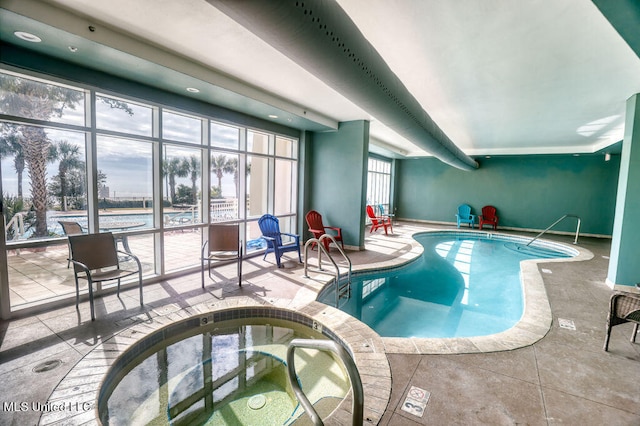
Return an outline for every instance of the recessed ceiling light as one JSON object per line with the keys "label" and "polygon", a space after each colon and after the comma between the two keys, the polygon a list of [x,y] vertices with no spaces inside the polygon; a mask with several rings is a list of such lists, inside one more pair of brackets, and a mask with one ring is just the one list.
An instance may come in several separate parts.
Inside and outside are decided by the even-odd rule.
{"label": "recessed ceiling light", "polygon": [[186,89],[188,92],[195,93],[199,93],[200,91],[199,89],[191,87],[187,87]]}
{"label": "recessed ceiling light", "polygon": [[74,46],[68,46],[68,49],[73,53],[77,52],[78,48]]}
{"label": "recessed ceiling light", "polygon": [[267,116],[270,118],[275,119],[279,118],[277,117],[279,116],[272,114],[271,114]]}
{"label": "recessed ceiling light", "polygon": [[40,42],[43,40],[41,38],[33,34],[27,32],[21,31],[15,31],[14,34],[17,37],[25,41],[36,43]]}

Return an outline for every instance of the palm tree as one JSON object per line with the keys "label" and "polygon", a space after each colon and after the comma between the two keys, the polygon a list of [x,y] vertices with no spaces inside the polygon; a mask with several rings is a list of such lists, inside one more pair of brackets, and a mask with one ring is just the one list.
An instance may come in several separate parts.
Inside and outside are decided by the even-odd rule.
{"label": "palm tree", "polygon": [[0,127],[0,159],[14,154],[14,166],[17,176],[17,196],[22,199],[23,195],[22,182],[25,166],[25,160],[22,148],[18,141],[18,136],[15,131],[8,130],[15,125],[7,124],[2,124]]}
{"label": "palm tree", "polygon": [[172,203],[175,203],[176,197],[176,184],[175,177],[186,177],[189,172],[185,165],[189,163],[178,157],[173,157],[168,161],[163,162],[163,173],[168,179],[169,186],[170,192],[170,199]]}
{"label": "palm tree", "polygon": [[233,173],[233,177],[236,193],[236,198],[239,199],[239,166],[238,159],[239,158],[236,157],[229,159],[229,167],[231,170],[232,175]]}
{"label": "palm tree", "polygon": [[80,152],[79,147],[64,140],[55,145],[53,145],[51,151],[51,157],[55,160],[59,160],[58,169],[58,176],[60,188],[59,194],[61,207],[63,211],[67,211],[66,197],[69,193],[67,185],[67,176],[70,171],[80,167],[84,164],[79,157]]}
{"label": "palm tree", "polygon": [[216,176],[218,180],[218,185],[219,193],[222,194],[221,182],[222,178],[225,173],[233,173],[233,166],[231,162],[227,156],[223,154],[217,155],[212,157],[211,167],[212,171]]}
{"label": "palm tree", "polygon": [[[32,118],[37,120],[48,121],[55,117],[61,117],[65,109],[74,109],[84,98],[85,92],[51,84],[45,84],[28,79],[0,73],[0,102],[3,112],[12,115]],[[50,147],[51,143],[47,136],[44,128],[24,125],[3,127],[2,132],[2,138],[14,138],[22,150],[24,161],[31,183],[31,190],[32,206],[35,211],[36,220],[35,224],[34,237],[43,237],[48,235],[46,218],[47,200],[47,190],[46,165],[49,158]],[[105,101],[113,108],[123,109],[132,116],[133,112],[124,101]]]}
{"label": "palm tree", "polygon": [[197,181],[201,173],[201,168],[200,161],[198,157],[194,155],[191,155],[188,160],[185,160],[187,165],[188,171],[192,184],[192,188],[193,204],[197,204]]}

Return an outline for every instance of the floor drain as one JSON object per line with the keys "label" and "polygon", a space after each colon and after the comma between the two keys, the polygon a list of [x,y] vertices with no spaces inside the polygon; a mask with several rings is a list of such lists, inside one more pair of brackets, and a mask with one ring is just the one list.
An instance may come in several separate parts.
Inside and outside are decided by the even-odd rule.
{"label": "floor drain", "polygon": [[266,397],[263,395],[254,395],[256,396],[252,396],[248,401],[248,407],[254,410],[257,410],[263,407],[266,403]]}
{"label": "floor drain", "polygon": [[40,373],[50,371],[56,368],[62,364],[62,361],[58,359],[54,359],[56,360],[52,360],[46,361],[35,366],[32,371],[36,373]]}

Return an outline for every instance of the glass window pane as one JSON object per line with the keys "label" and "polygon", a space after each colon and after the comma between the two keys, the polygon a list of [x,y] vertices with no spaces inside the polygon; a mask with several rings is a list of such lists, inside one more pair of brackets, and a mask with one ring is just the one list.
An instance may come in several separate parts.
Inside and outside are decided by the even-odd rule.
{"label": "glass window pane", "polygon": [[247,156],[247,217],[258,217],[268,212],[268,186],[269,182],[268,175],[268,164],[269,160],[266,158],[253,156]]}
{"label": "glass window pane", "polygon": [[200,264],[202,237],[203,229],[189,229],[171,230],[164,233],[164,264],[165,272],[170,272],[195,266]]}
{"label": "glass window pane", "polygon": [[233,149],[235,150],[239,149],[239,137],[240,133],[238,128],[217,123],[211,121],[210,128],[210,143],[212,147]]}
{"label": "glass window pane", "polygon": [[55,234],[62,236],[61,229],[57,221],[58,216],[71,213],[86,217],[85,133],[6,123],[0,123],[0,145],[2,149],[2,179],[8,242],[16,242],[29,238],[48,238]]}
{"label": "glass window pane", "polygon": [[201,223],[201,187],[202,165],[201,161],[202,151],[196,148],[188,148],[169,145],[165,145],[162,168],[164,197],[170,206],[164,208],[164,226],[178,226],[193,223]]}
{"label": "glass window pane", "polygon": [[265,134],[259,133],[252,131],[247,131],[247,152],[267,154],[269,153],[269,136]]}
{"label": "glass window pane", "polygon": [[213,151],[211,157],[211,199],[210,214],[212,222],[217,222],[236,219],[238,218],[239,170],[239,155]]}
{"label": "glass window pane", "polygon": [[283,138],[278,136],[276,139],[276,155],[282,157],[297,158],[297,145],[295,141],[290,139]]}
{"label": "glass window pane", "polygon": [[261,237],[262,234],[258,225],[258,221],[251,221],[247,222],[246,245],[246,252],[249,253],[261,250],[266,249],[267,246],[265,241]]}
{"label": "glass window pane", "polygon": [[[99,211],[100,229],[105,231],[110,230],[114,231],[132,229],[149,228],[153,226],[151,215],[152,211],[153,178],[152,165],[152,143],[108,137],[99,135],[97,139],[97,158],[99,201],[98,203]],[[139,209],[143,211],[139,214],[134,213],[131,209]]]}
{"label": "glass window pane", "polygon": [[85,122],[85,91],[51,83],[46,83],[20,76],[15,76],[0,71],[0,113],[33,119],[84,126]]}
{"label": "glass window pane", "polygon": [[295,167],[296,163],[292,161],[276,159],[275,176],[274,210],[276,215],[295,213],[296,193]]}
{"label": "glass window pane", "polygon": [[96,124],[97,128],[107,130],[144,136],[152,136],[152,120],[153,112],[151,107],[111,97],[100,95],[96,95]]}
{"label": "glass window pane", "polygon": [[185,115],[169,112],[163,109],[162,118],[162,138],[197,144],[202,144],[202,120],[197,118],[191,117]]}

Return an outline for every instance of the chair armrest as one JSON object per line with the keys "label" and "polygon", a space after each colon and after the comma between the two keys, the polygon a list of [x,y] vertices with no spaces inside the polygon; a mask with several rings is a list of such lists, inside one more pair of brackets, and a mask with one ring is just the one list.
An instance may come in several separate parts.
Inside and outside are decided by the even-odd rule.
{"label": "chair armrest", "polygon": [[341,228],[338,227],[326,226],[325,229],[330,229],[335,231],[339,234],[341,234]]}
{"label": "chair armrest", "polygon": [[[312,233],[324,233],[324,230],[321,230],[309,228],[308,231]],[[326,226],[325,228],[327,228]]]}
{"label": "chair armrest", "polygon": [[285,235],[293,238],[297,241],[299,242],[299,235],[288,233],[281,233],[281,235]]}
{"label": "chair armrest", "polygon": [[[141,269],[141,264],[138,258],[138,257],[131,253],[124,251],[120,250],[116,250],[116,252],[128,257],[132,258],[137,264],[140,269]],[[119,266],[119,260],[118,262],[118,268]]]}
{"label": "chair armrest", "polygon": [[72,259],[68,259],[68,260],[82,269],[87,273],[90,273],[90,271],[88,267],[84,264],[78,261]]}

